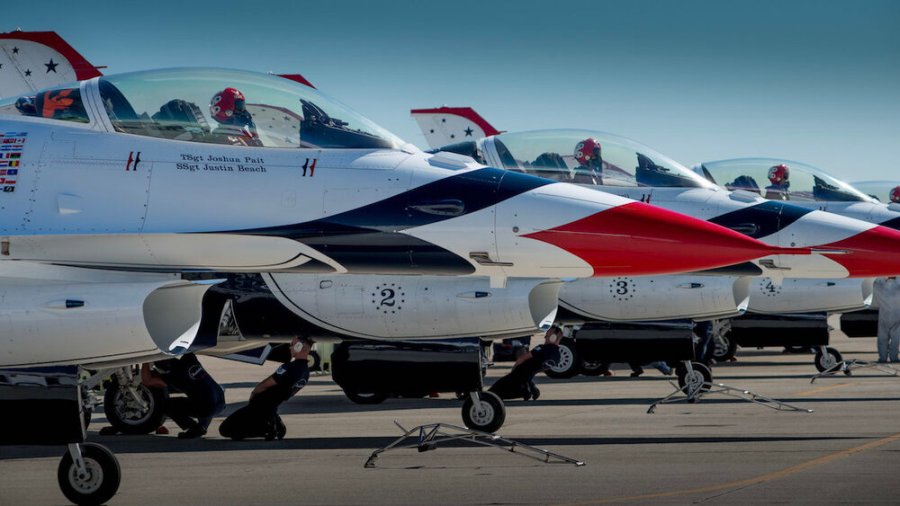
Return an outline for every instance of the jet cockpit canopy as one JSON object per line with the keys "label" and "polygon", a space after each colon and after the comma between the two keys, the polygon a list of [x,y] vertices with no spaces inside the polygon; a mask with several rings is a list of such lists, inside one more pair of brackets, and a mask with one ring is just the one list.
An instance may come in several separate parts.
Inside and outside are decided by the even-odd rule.
{"label": "jet cockpit canopy", "polygon": [[[874,202],[875,200],[842,181],[815,167],[798,162],[773,158],[744,158],[706,162],[696,165],[694,170],[712,182],[722,186],[729,190],[743,190],[759,194],[765,198],[772,200],[815,201]],[[781,178],[781,174],[787,174],[787,178]]]}
{"label": "jet cockpit canopy", "polygon": [[606,133],[586,130],[542,130],[499,134],[484,139],[481,150],[487,164],[565,182],[590,185],[661,187],[716,187],[680,164],[650,148],[625,138]]}
{"label": "jet cockpit canopy", "polygon": [[[64,85],[26,97],[10,98],[0,103],[0,110],[7,114],[18,110],[20,114],[61,120],[89,122],[82,101],[92,94],[96,96],[112,127],[116,132],[195,142],[283,148],[328,148],[395,149],[405,145],[403,141],[343,104],[314,89],[278,76],[235,70],[199,68],[180,68],[136,72],[102,77],[84,83]],[[27,102],[13,108],[17,100]]]}

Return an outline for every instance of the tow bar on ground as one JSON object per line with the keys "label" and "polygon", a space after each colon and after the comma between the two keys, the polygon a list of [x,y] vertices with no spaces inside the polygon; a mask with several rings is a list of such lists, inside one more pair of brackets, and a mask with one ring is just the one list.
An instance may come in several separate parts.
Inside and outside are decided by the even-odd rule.
{"label": "tow bar on ground", "polygon": [[676,390],[667,396],[653,403],[646,413],[653,413],[658,405],[679,402],[696,402],[704,396],[712,394],[718,394],[742,400],[779,411],[792,411],[812,413],[812,409],[801,408],[748,390],[737,388],[720,383],[714,383],[704,382],[700,384],[688,383],[680,388],[676,383],[668,381]]}
{"label": "tow bar on ground", "polygon": [[848,376],[852,376],[852,371],[867,368],[876,370],[892,376],[900,376],[900,370],[889,365],[880,363],[853,359],[847,361],[841,361],[815,375],[811,379],[811,383],[814,383],[816,379],[823,377],[829,377],[839,373],[843,373]]}
{"label": "tow bar on ground", "polygon": [[[579,466],[584,466],[584,462],[493,434],[474,430],[450,424],[440,423],[421,425],[408,430],[396,421],[393,422],[405,433],[388,446],[375,450],[369,457],[365,463],[365,468],[374,468],[376,460],[379,454],[392,450],[416,448],[419,452],[423,452],[437,449],[438,444],[454,441],[466,441],[480,445],[496,448],[546,463],[567,463]],[[414,438],[416,442],[409,444],[402,444]]]}

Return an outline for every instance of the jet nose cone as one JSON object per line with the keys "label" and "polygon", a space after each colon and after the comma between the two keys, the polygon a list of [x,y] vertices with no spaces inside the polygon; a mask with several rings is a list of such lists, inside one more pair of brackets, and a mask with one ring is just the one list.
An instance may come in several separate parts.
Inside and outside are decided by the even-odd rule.
{"label": "jet nose cone", "polygon": [[808,251],[789,251],[768,245],[727,228],[661,208],[632,201],[555,228],[529,234],[526,237],[550,243],[581,258],[593,267],[595,276],[668,274],[705,270],[740,263],[778,252],[783,253],[808,253]]}
{"label": "jet nose cone", "polygon": [[849,277],[876,277],[900,275],[900,231],[877,225],[872,228],[843,240],[826,245],[823,249],[845,250],[845,254],[832,254],[824,253],[827,257],[840,264],[849,271]]}

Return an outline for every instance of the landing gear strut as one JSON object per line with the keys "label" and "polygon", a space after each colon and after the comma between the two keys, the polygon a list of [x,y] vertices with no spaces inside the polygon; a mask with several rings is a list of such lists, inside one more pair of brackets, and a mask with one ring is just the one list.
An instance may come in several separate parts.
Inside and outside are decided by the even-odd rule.
{"label": "landing gear strut", "polygon": [[102,445],[91,443],[73,443],[68,445],[68,451],[62,458],[60,462],[57,475],[60,488],[67,499],[78,505],[98,505],[106,502],[114,496],[119,487],[121,479],[121,469],[118,461],[114,454]]}

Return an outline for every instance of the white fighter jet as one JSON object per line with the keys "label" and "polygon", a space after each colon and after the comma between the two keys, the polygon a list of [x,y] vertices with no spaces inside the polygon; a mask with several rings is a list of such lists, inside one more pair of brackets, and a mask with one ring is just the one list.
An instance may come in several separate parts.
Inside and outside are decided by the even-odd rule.
{"label": "white fighter jet", "polygon": [[[147,361],[186,351],[202,333],[202,304],[211,283],[191,280],[204,273],[242,273],[403,276],[412,275],[481,277],[489,288],[499,289],[523,279],[658,274],[713,269],[769,255],[810,254],[809,248],[771,246],[720,226],[635,201],[539,177],[485,166],[459,154],[425,154],[311,87],[274,76],[216,69],[173,69],[100,77],[7,96],[0,104],[0,209],[6,218],[0,224],[0,332],[4,340],[0,363],[5,368],[71,364],[104,367]],[[27,413],[16,441],[54,437],[69,443],[84,438],[79,387],[61,402],[70,416],[61,416],[58,402],[35,405],[24,386],[4,381],[3,408]],[[60,485],[77,500],[102,501],[109,486],[92,482],[90,460],[112,474],[100,454],[84,455],[76,448],[71,450],[72,473]],[[34,75],[30,65],[47,55],[28,56],[29,45],[6,38],[1,45],[5,71]],[[403,290],[373,294],[385,307],[406,302]],[[52,74],[58,63],[51,54],[42,71]],[[328,289],[327,280],[310,277],[315,289]],[[486,298],[473,289],[472,300]]]}
{"label": "white fighter jet", "polygon": [[[718,223],[771,244],[814,247],[823,254],[800,258],[766,258],[755,261],[751,270],[718,271],[733,277],[717,278],[706,276],[603,277],[566,284],[560,291],[560,321],[599,320],[612,321],[665,320],[681,318],[704,320],[740,315],[750,304],[751,276],[765,276],[767,285],[776,289],[796,284],[827,284],[819,297],[796,298],[797,309],[844,307],[843,294],[850,290],[860,292],[871,285],[871,277],[896,271],[896,250],[897,230],[784,202],[768,201],[749,191],[724,192],[702,177],[650,149],[626,139],[597,132],[566,130],[502,133],[469,108],[442,107],[433,109],[414,109],[412,113],[434,151],[449,151],[470,156],[491,165],[583,185],[678,211]],[[484,131],[494,133],[483,138],[477,136]],[[857,293],[856,299],[864,299],[867,294]]]}
{"label": "white fighter jet", "polygon": [[[818,168],[799,162],[775,158],[743,158],[699,163],[694,166],[694,171],[711,181],[728,189],[752,192],[771,200],[789,202],[793,205],[812,210],[821,210],[895,229],[900,228],[900,207],[891,201],[889,193],[896,185],[882,184],[880,194],[885,200],[881,201],[862,191]],[[874,278],[813,280],[788,277],[782,280],[755,278],[751,286],[748,310],[753,313],[787,315],[814,312],[844,313],[872,308]],[[828,354],[817,353],[816,365],[821,370],[831,367],[841,359],[840,354],[834,351]],[[734,344],[727,334],[718,337],[733,354]],[[874,190],[870,184],[864,187]],[[744,326],[753,324],[749,320]]]}

